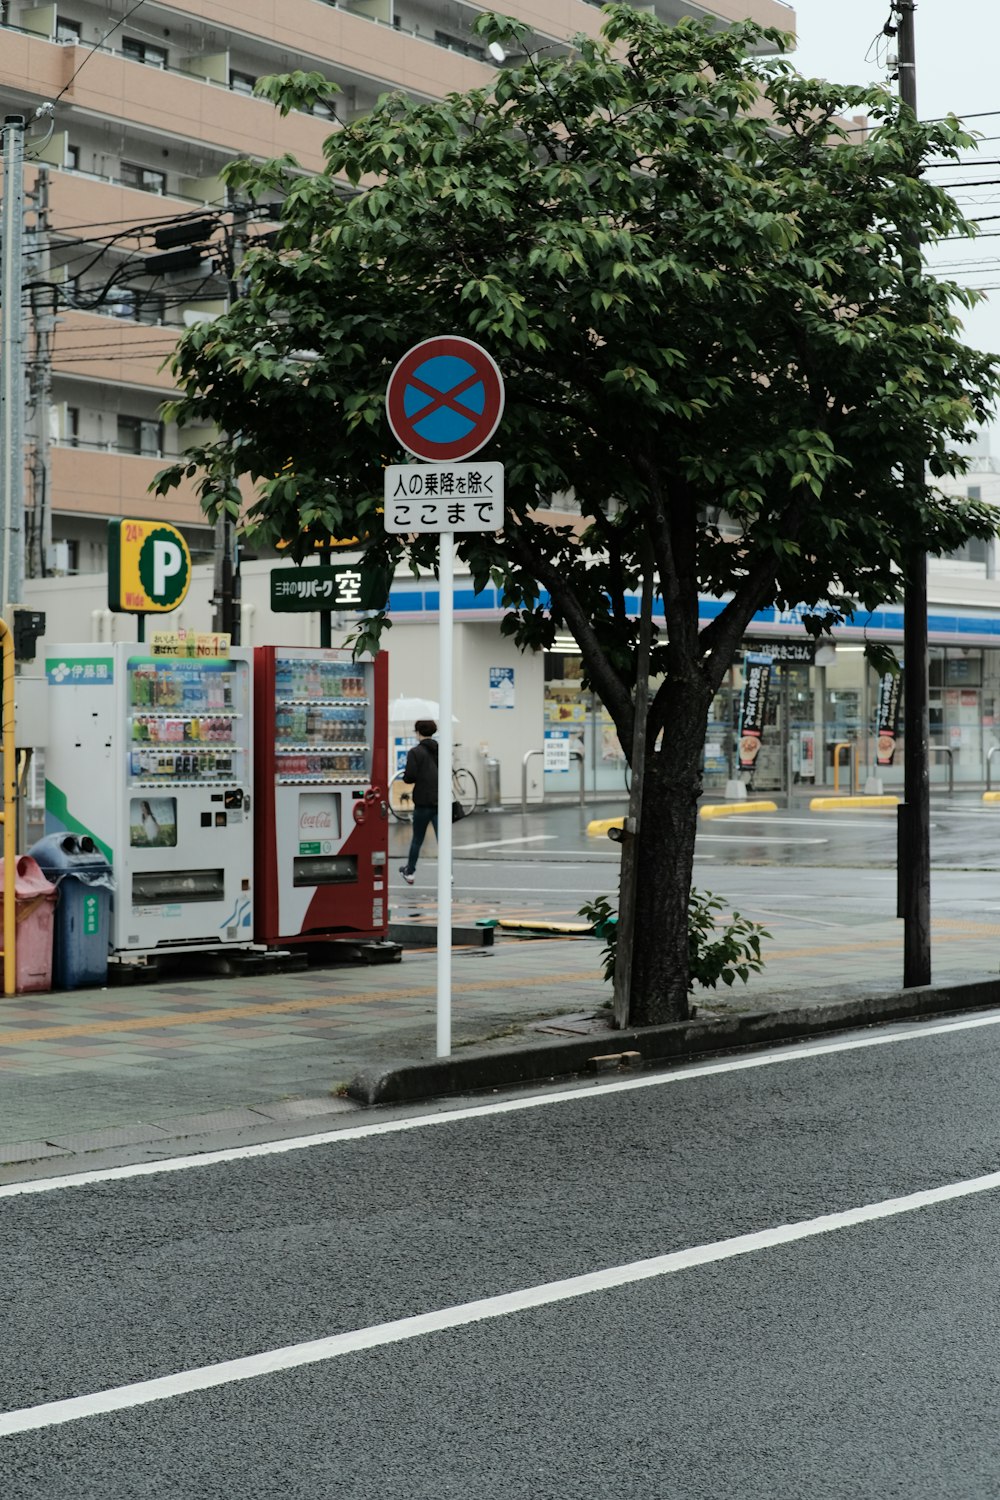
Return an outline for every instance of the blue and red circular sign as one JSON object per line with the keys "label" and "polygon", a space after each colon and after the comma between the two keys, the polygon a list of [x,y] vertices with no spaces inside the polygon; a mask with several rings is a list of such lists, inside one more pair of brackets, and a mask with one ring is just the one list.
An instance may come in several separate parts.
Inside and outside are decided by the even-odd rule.
{"label": "blue and red circular sign", "polygon": [[399,360],[389,379],[386,394],[386,409],[390,427],[399,444],[416,457],[429,462],[462,460],[476,452],[490,440],[500,422],[504,405],[504,383],[498,367],[490,354],[473,341],[460,336],[431,337],[414,346]]}

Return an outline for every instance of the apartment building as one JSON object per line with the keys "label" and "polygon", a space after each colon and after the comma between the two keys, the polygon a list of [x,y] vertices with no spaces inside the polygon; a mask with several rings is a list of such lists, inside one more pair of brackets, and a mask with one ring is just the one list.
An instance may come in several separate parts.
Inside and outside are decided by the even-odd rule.
{"label": "apartment building", "polygon": [[[499,65],[470,29],[484,7],[458,0],[247,0],[238,6],[223,0],[60,0],[56,5],[0,0],[0,100],[3,115],[23,114],[30,122],[39,103],[54,102],[54,120],[31,126],[27,172],[25,343],[29,361],[26,486],[29,573],[41,571],[39,538],[52,534],[46,572],[91,573],[104,568],[107,517],[160,515],[185,528],[196,559],[209,557],[213,540],[191,488],[159,500],[147,492],[156,471],[182,450],[178,434],[159,414],[172,385],[163,364],[181,328],[226,306],[233,219],[220,171],[233,158],[293,153],[307,168],[321,168],[323,141],[331,129],[368,111],[382,93],[398,89],[423,100],[487,83]],[[567,50],[572,35],[599,31],[601,11],[586,0],[505,0],[502,9],[528,24],[539,47]],[[257,78],[294,69],[318,71],[341,86],[335,108],[281,116],[251,93]],[[649,8],[668,24],[686,15],[714,18],[721,26],[747,17],[791,31],[795,12],[777,0],[656,0]],[[199,266],[146,273],[157,229],[206,218],[206,252]]]}

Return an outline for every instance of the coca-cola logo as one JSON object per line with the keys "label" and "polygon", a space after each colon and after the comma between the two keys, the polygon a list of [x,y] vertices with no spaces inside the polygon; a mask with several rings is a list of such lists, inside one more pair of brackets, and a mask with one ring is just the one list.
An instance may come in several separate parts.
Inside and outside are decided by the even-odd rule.
{"label": "coca-cola logo", "polygon": [[333,830],[333,820],[330,811],[320,811],[316,812],[304,812],[300,814],[299,825],[301,830]]}

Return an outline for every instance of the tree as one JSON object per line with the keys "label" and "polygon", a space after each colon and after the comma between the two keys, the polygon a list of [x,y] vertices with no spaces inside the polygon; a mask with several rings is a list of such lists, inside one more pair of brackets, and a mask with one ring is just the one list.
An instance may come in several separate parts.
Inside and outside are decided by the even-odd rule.
{"label": "tree", "polygon": [[[160,479],[160,489],[198,472],[206,509],[240,509],[233,478],[246,474],[259,486],[246,518],[264,542],[320,531],[366,538],[365,567],[433,564],[433,540],[388,538],[379,526],[383,464],[397,460],[382,409],[387,373],[410,344],[437,333],[463,332],[488,346],[506,376],[507,405],[499,435],[483,454],[506,462],[507,524],[502,536],[462,537],[459,548],[478,586],[497,581],[510,612],[502,627],[522,648],[541,649],[568,628],[626,750],[632,743],[637,625],[626,601],[652,557],[659,614],[650,665],[659,683],[649,707],[631,1019],[640,1025],[687,1015],[687,914],[707,713],[756,610],[771,603],[815,605],[813,627],[900,595],[899,560],[916,544],[940,552],[995,529],[985,506],[942,498],[931,479],[961,468],[950,447],[985,418],[1000,385],[996,362],[962,345],[953,304],[971,306],[973,295],[927,275],[911,246],[973,232],[951,200],[920,169],[973,144],[955,120],[919,123],[882,89],[836,88],[798,76],[785,59],[753,56],[753,49],[788,40],[748,22],[723,31],[685,21],[671,29],[623,4],[607,8],[602,42],[578,38],[572,59],[527,56],[487,88],[426,105],[395,95],[327,140],[325,172],[306,177],[291,160],[233,166],[229,184],[252,198],[281,193],[284,219],[276,245],[248,257],[246,293],[226,316],[188,331],[177,350],[178,421],[237,435],[203,445]],[[318,80],[301,74],[268,81],[265,91],[286,110],[314,95]],[[553,496],[573,494],[588,524],[581,540],[545,519]],[[515,48],[524,29],[506,18],[482,17],[482,35]],[[836,113],[868,110],[870,134],[841,128]],[[699,627],[699,592],[725,601],[712,622]],[[740,531],[735,544],[715,524],[723,510]],[[930,481],[907,479],[926,458]]]}

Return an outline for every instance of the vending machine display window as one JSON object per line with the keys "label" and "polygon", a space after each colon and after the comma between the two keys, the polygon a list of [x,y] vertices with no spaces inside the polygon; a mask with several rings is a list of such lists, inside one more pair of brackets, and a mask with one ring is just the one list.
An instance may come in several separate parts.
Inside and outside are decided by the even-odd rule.
{"label": "vending machine display window", "polygon": [[278,784],[354,784],[369,780],[371,773],[371,708],[366,671],[359,663],[278,655],[275,661],[275,773]]}
{"label": "vending machine display window", "polygon": [[128,771],[130,786],[154,789],[165,785],[199,786],[207,782],[244,781],[247,737],[242,728],[246,699],[246,665],[229,659],[137,658],[128,662],[129,758]]}

